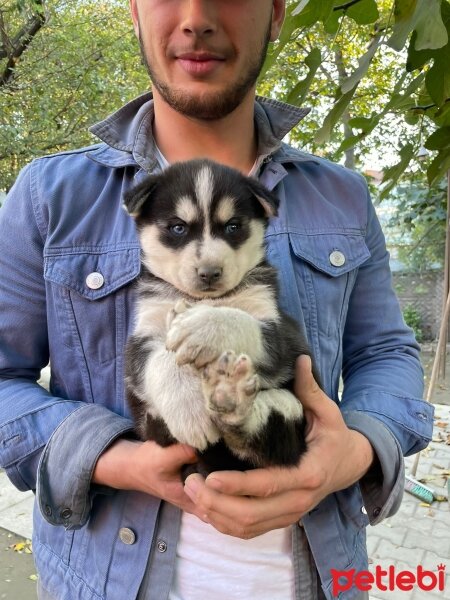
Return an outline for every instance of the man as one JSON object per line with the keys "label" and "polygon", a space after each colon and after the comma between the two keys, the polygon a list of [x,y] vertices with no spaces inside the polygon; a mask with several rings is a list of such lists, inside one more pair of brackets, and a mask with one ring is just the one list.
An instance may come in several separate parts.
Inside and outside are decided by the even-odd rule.
{"label": "man", "polygon": [[[422,382],[417,344],[403,322],[392,290],[384,241],[362,177],[282,144],[281,140],[306,112],[271,100],[255,99],[255,83],[269,41],[277,38],[284,18],[285,0],[130,0],[132,19],[153,84],[153,96],[140,97],[92,129],[104,142],[94,147],[37,160],[22,172],[1,212],[1,386],[0,390],[1,462],[18,489],[37,489],[33,547],[40,578],[39,598],[88,600],[228,598],[299,599],[332,598],[332,570],[367,569],[364,526],[376,523],[397,509],[403,489],[403,457],[426,446],[432,430],[432,409],[421,400]],[[309,450],[297,468],[214,473],[205,479],[192,474],[182,487],[180,466],[196,459],[192,449],[179,444],[165,449],[134,440],[123,393],[123,347],[133,325],[133,282],[139,273],[139,248],[133,222],[121,208],[123,193],[144,176],[172,162],[205,156],[259,177],[280,199],[280,216],[270,224],[267,237],[268,259],[279,268],[284,308],[304,324],[323,379],[325,393],[314,383],[306,356],[298,361],[296,392],[307,414]],[[49,394],[34,383],[49,358],[53,369]],[[341,370],[345,386],[340,407],[336,404]],[[365,597],[355,587],[341,597]]]}

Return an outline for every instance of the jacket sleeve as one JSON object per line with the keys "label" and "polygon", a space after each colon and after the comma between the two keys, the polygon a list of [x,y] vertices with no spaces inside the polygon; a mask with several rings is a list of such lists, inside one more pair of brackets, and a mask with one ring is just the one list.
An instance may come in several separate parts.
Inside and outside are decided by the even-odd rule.
{"label": "jacket sleeve", "polygon": [[433,407],[422,399],[423,389],[423,374],[419,357],[419,347],[410,328],[405,325],[396,295],[393,289],[388,255],[383,234],[372,204],[368,197],[368,216],[366,243],[371,255],[369,259],[360,267],[350,300],[343,342],[343,374],[344,388],[341,407],[347,425],[365,435],[371,443],[377,456],[377,467],[371,470],[360,483],[369,519],[373,525],[397,510],[403,493],[404,474],[403,457],[417,452],[426,447],[431,438],[433,425]]}
{"label": "jacket sleeve", "polygon": [[[77,527],[87,520],[87,511],[82,505],[88,505],[87,498],[92,470],[99,455],[116,437],[132,429],[131,422],[101,406],[87,404],[70,399],[56,397],[37,384],[41,369],[49,362],[46,308],[46,294],[43,273],[43,250],[46,232],[36,202],[36,181],[31,164],[20,175],[0,212],[0,463],[15,486],[21,491],[43,489],[44,516],[51,522]],[[61,507],[70,508],[71,518],[60,517]],[[40,459],[42,480],[38,486],[38,467]],[[55,445],[49,444],[50,439],[55,440]],[[63,497],[63,490],[71,490]],[[60,451],[53,450],[58,446]]]}

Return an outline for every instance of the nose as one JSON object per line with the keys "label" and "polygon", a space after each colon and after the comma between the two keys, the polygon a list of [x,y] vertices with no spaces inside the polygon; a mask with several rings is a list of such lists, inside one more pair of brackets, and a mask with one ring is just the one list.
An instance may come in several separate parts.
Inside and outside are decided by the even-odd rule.
{"label": "nose", "polygon": [[200,282],[204,284],[211,285],[218,282],[222,275],[222,268],[215,266],[203,266],[197,269],[197,274]]}
{"label": "nose", "polygon": [[186,7],[184,17],[182,21],[181,27],[184,33],[188,35],[195,35],[199,37],[212,34],[216,31],[216,18],[214,5],[215,3],[208,0],[189,0],[185,3]]}

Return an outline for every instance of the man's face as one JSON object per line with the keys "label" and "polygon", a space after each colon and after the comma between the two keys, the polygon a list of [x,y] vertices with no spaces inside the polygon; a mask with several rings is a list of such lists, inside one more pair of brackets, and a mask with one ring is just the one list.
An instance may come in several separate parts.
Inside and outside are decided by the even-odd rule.
{"label": "man's face", "polygon": [[175,110],[187,116],[204,120],[213,120],[222,118],[233,111],[249,94],[253,94],[256,80],[262,66],[269,41],[276,40],[284,18],[285,0],[130,0],[132,15],[136,33],[140,41],[142,54],[152,80],[154,91]]}

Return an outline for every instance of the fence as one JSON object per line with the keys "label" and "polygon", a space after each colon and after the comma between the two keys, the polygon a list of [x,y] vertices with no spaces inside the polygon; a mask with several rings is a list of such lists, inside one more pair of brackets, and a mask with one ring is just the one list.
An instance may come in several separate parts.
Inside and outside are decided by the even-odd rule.
{"label": "fence", "polygon": [[415,309],[420,316],[421,320],[420,327],[425,341],[435,340],[438,335],[442,313],[443,291],[443,270],[437,271],[411,272],[393,272],[393,279],[394,287],[399,299],[402,308],[411,307]]}

